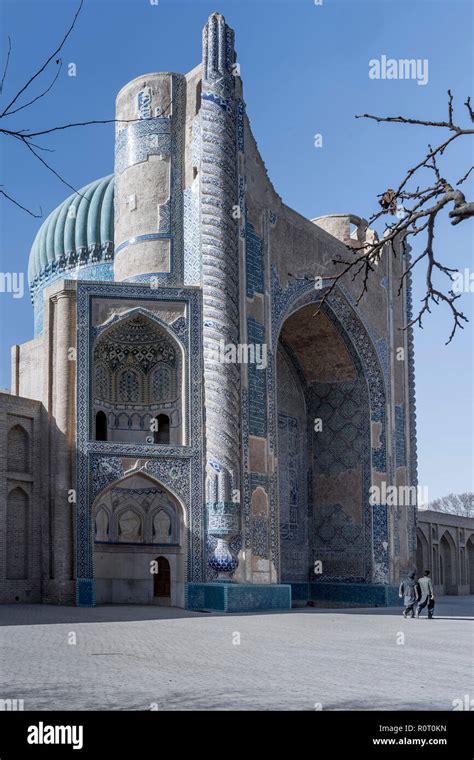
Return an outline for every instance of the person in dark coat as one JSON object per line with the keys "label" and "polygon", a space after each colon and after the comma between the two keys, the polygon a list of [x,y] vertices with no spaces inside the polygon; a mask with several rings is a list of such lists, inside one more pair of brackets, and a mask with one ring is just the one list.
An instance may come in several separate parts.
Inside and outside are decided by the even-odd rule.
{"label": "person in dark coat", "polygon": [[427,604],[428,619],[432,619],[433,615],[435,599],[434,598],[434,591],[432,581],[430,577],[430,571],[426,570],[423,577],[418,579],[418,584],[420,592],[420,599],[419,597],[416,613],[416,617],[419,618],[420,614]]}
{"label": "person in dark coat", "polygon": [[405,608],[403,612],[404,619],[408,617],[413,618],[415,617],[414,608],[419,596],[419,590],[417,581],[415,579],[415,572],[411,571],[407,576],[400,584],[399,591],[399,596],[404,599]]}

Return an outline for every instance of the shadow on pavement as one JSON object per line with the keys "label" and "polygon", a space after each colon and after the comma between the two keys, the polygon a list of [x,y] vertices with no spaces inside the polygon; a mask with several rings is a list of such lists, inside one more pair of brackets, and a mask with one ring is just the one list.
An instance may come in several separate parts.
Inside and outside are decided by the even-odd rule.
{"label": "shadow on pavement", "polygon": [[[242,613],[227,613],[205,610],[193,611],[170,607],[135,605],[101,605],[94,608],[84,608],[38,604],[0,605],[0,626],[45,625],[80,623],[103,623],[172,620],[179,620],[191,618],[220,617],[243,617],[281,615],[350,615],[396,616],[402,618],[402,607],[332,607],[308,606],[296,607],[290,610],[259,611]],[[445,620],[474,621],[474,596],[444,598],[436,603],[434,620]],[[425,614],[417,622],[428,619]]]}

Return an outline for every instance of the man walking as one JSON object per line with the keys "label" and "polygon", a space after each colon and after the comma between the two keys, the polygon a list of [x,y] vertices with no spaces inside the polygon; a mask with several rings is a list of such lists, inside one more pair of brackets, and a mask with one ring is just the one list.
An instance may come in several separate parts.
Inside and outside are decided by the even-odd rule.
{"label": "man walking", "polygon": [[399,592],[399,596],[403,598],[405,607],[403,614],[404,619],[408,617],[415,618],[414,607],[419,596],[419,591],[417,582],[415,579],[415,572],[413,571],[407,574],[409,575],[400,583]]}
{"label": "man walking", "polygon": [[432,581],[430,577],[430,571],[426,570],[423,577],[419,578],[418,583],[420,593],[416,613],[416,617],[419,618],[422,611],[427,604],[428,619],[433,619],[434,603],[434,591]]}

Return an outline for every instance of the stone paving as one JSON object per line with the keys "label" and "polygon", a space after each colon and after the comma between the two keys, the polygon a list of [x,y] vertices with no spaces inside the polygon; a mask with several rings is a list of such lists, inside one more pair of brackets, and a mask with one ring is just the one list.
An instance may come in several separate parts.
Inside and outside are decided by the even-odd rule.
{"label": "stone paving", "polygon": [[0,698],[24,699],[24,709],[53,710],[192,710],[199,709],[312,710],[379,709],[452,710],[452,701],[473,694],[474,597],[444,597],[437,602],[435,620],[403,620],[399,609],[298,609],[283,613],[228,615],[189,612],[170,608],[124,606],[87,609],[38,605],[0,605]]}

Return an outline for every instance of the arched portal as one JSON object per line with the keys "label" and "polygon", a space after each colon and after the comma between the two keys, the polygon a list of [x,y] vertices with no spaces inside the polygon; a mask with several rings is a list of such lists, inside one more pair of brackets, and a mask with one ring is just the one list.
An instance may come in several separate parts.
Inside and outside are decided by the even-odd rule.
{"label": "arched portal", "polygon": [[[95,499],[92,509],[92,527],[94,546],[94,575],[96,582],[96,603],[150,604],[157,603],[156,597],[164,598],[172,606],[184,607],[186,533],[183,507],[175,495],[153,478],[141,472],[136,472],[128,475],[101,491]],[[156,561],[161,585],[157,586]],[[160,555],[157,559],[157,547]],[[166,578],[166,584],[161,583]]]}
{"label": "arched portal", "polygon": [[[278,449],[281,573],[282,582],[316,580],[314,568],[319,562],[319,580],[355,582],[372,581],[374,576],[372,534],[373,515],[369,510],[368,496],[370,483],[371,421],[368,382],[359,356],[334,319],[327,313],[315,314],[315,305],[311,303],[294,312],[284,321],[279,334],[276,374],[278,421],[277,445]],[[385,510],[380,523],[387,529],[387,516]]]}
{"label": "arched portal", "polygon": [[443,535],[439,543],[441,575],[441,583],[444,585],[444,594],[457,594],[457,584],[456,561],[455,542],[447,530]]}
{"label": "arched portal", "polygon": [[161,556],[156,558],[155,572],[154,575],[154,601],[163,603],[167,599],[169,604],[171,593],[171,570],[169,561],[165,557]]}
{"label": "arched portal", "polygon": [[[427,540],[425,536],[419,527],[417,530],[417,538],[416,561],[418,577],[420,577],[423,575],[424,571],[430,569],[429,564],[429,548]],[[434,568],[432,572],[434,572]]]}

